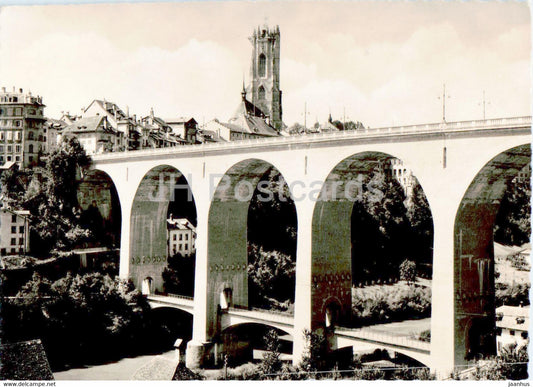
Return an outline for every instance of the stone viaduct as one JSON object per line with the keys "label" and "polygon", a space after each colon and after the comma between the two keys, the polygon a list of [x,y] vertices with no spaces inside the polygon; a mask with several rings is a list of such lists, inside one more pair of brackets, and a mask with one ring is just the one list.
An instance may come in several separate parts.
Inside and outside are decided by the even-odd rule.
{"label": "stone viaduct", "polygon": [[[303,330],[324,328],[327,313],[335,310],[337,326],[349,317],[351,306],[351,271],[350,219],[353,202],[346,199],[353,188],[349,182],[381,161],[394,157],[402,160],[418,179],[430,205],[434,226],[431,338],[426,364],[441,375],[446,375],[457,366],[465,364],[465,358],[472,353],[494,347],[494,278],[493,223],[507,185],[530,160],[531,117],[509,118],[374,129],[311,135],[116,153],[95,156],[89,179],[96,185],[105,180],[118,198],[121,213],[120,254],[120,276],[132,280],[140,288],[143,281],[150,277],[151,290],[162,289],[161,273],[166,264],[166,220],[168,206],[175,189],[186,188],[194,200],[197,218],[196,262],[194,300],[188,301],[188,310],[193,312],[193,340],[188,344],[187,361],[190,366],[198,366],[212,350],[212,344],[220,330],[219,311],[223,302],[243,308],[248,307],[247,262],[247,213],[251,194],[266,171],[273,166],[282,174],[290,189],[297,211],[297,241],[295,307],[292,325],[294,362],[300,359],[305,349]],[[234,321],[242,324],[243,318],[235,314]]]}

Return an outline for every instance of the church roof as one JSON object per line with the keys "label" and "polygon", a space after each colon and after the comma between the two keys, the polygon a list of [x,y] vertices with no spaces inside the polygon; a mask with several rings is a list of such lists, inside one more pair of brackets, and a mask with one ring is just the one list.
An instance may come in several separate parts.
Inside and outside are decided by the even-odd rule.
{"label": "church roof", "polygon": [[244,114],[247,115],[258,117],[262,117],[262,118],[266,117],[265,113],[258,107],[244,97],[230,120],[230,121]]}
{"label": "church roof", "polygon": [[240,115],[242,116],[232,118],[229,123],[219,123],[229,128],[233,132],[241,133],[252,134],[263,136],[278,136],[278,132],[263,119],[263,118],[245,115]]}

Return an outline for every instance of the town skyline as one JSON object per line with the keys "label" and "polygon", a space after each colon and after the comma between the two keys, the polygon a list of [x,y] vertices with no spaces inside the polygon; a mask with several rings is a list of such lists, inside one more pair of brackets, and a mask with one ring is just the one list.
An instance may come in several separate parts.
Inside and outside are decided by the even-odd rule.
{"label": "town skyline", "polygon": [[307,124],[326,121],[330,111],[334,119],[359,121],[371,127],[442,121],[442,84],[447,83],[446,120],[453,121],[483,118],[483,90],[486,96],[486,117],[530,115],[530,20],[528,4],[522,3],[424,3],[322,2],[310,3],[288,2],[183,2],[171,3],[22,6],[2,7],[0,11],[1,39],[0,55],[9,59],[0,66],[1,86],[23,88],[44,97],[47,117],[59,118],[61,111],[77,114],[94,99],[106,99],[141,116],[148,116],[151,106],[160,117],[194,116],[200,124],[214,118],[225,120],[231,116],[239,103],[243,77],[248,84],[251,47],[247,37],[261,24],[279,25],[281,32],[281,89],[283,93],[283,120],[289,127],[295,122],[304,123],[304,104],[307,103]]}

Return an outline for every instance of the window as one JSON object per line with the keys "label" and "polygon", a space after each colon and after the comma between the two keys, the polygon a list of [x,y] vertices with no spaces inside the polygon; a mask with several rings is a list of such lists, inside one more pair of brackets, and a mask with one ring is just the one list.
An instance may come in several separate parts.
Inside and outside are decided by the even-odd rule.
{"label": "window", "polygon": [[188,240],[189,238],[188,239],[189,235],[190,234],[185,234],[185,240]]}
{"label": "window", "polygon": [[11,232],[12,234],[16,234],[17,230],[16,232],[16,226],[12,226],[11,228]]}
{"label": "window", "polygon": [[177,237],[177,236],[175,233],[173,236],[173,240],[176,241]]}
{"label": "window", "polygon": [[29,131],[28,134],[28,140],[33,140],[34,138],[34,133],[31,131]]}
{"label": "window", "polygon": [[11,220],[12,218],[11,222],[13,223],[16,223],[17,221],[17,215],[13,214]]}
{"label": "window", "polygon": [[3,247],[0,251],[0,255],[6,255],[6,249],[4,248]]}
{"label": "window", "polygon": [[19,226],[19,233],[23,234],[24,232],[24,226]]}
{"label": "window", "polygon": [[188,250],[188,244],[185,244],[185,250]]}
{"label": "window", "polygon": [[28,158],[30,163],[31,162],[33,161],[33,156],[29,156]]}
{"label": "window", "polygon": [[12,156],[10,155],[7,156],[7,160],[8,162],[12,161]]}
{"label": "window", "polygon": [[[183,240],[183,234],[180,233],[179,238],[180,241]],[[180,248],[181,250],[181,247]]]}
{"label": "window", "polygon": [[259,57],[258,69],[258,73],[260,77],[265,77],[266,71],[266,58],[264,54],[260,54]]}
{"label": "window", "polygon": [[258,92],[258,99],[261,100],[265,99],[265,90],[263,86],[260,86]]}
{"label": "window", "polygon": [[28,150],[29,148],[29,153],[34,153],[34,149],[33,144],[30,144]]}
{"label": "window", "polygon": [[16,245],[16,238],[11,238],[11,244],[12,246]]}
{"label": "window", "polygon": [[15,122],[14,122],[16,127],[20,127],[21,125],[21,121],[19,120],[15,120]]}
{"label": "window", "polygon": [[16,145],[15,147],[15,151],[16,153],[20,153],[21,151],[21,147],[20,145]]}
{"label": "window", "polygon": [[21,160],[20,156],[18,154],[17,156],[16,154],[15,159],[16,162],[20,162]]}
{"label": "window", "polygon": [[24,245],[24,238],[19,238],[19,245]]}
{"label": "window", "polygon": [[5,132],[3,131],[1,132],[0,133],[0,140],[4,140],[5,138]]}
{"label": "window", "polygon": [[515,335],[515,331],[514,330],[510,330],[509,333],[512,337],[513,336]]}
{"label": "window", "polygon": [[527,339],[528,337],[528,332],[526,331],[522,332],[521,331],[521,336],[523,339]]}
{"label": "window", "polygon": [[12,254],[16,253],[16,249],[15,248],[11,248],[11,250],[10,250]]}
{"label": "window", "polygon": [[2,145],[0,145],[0,153],[3,153],[4,151],[4,146]]}
{"label": "window", "polygon": [[8,141],[12,141],[13,137],[13,132],[11,131],[7,131],[7,139]]}
{"label": "window", "polygon": [[7,151],[8,153],[12,153],[13,148],[11,147],[13,146],[9,145],[7,147]]}
{"label": "window", "polygon": [[4,109],[0,109],[0,115],[4,115]]}
{"label": "window", "polygon": [[182,244],[179,244],[179,251],[182,251]]}

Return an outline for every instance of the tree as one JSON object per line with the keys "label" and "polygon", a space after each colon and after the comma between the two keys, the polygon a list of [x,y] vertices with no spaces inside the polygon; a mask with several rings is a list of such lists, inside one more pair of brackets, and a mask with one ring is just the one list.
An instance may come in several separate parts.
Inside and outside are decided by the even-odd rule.
{"label": "tree", "polygon": [[298,367],[304,372],[308,373],[308,374],[323,370],[327,367],[327,341],[323,334],[305,329],[303,333],[306,344],[305,351],[301,361]]}
{"label": "tree", "polygon": [[264,337],[266,347],[266,351],[263,356],[261,363],[259,365],[259,369],[262,374],[262,378],[272,379],[277,379],[277,374],[281,372],[282,368],[282,363],[280,359],[280,346],[279,337],[277,333],[274,329],[270,329]]}
{"label": "tree", "polygon": [[278,302],[283,302],[289,300],[292,304],[294,300],[295,272],[295,263],[290,256],[274,251],[264,251],[262,247],[252,246],[250,254],[253,258],[248,266],[248,272],[250,288],[249,293],[257,296],[257,299],[252,299],[252,304],[265,307],[271,307],[280,306]]}
{"label": "tree", "polygon": [[531,189],[529,181],[519,181],[518,180],[510,183],[506,192],[501,202],[499,211],[496,218],[494,230],[494,238],[496,242],[508,245],[521,245],[529,241],[531,233],[531,225],[530,221],[531,211]]}
{"label": "tree", "polygon": [[417,273],[416,267],[416,263],[410,260],[405,259],[401,264],[399,269],[400,273],[400,279],[405,281],[409,284],[411,284],[415,282]]}
{"label": "tree", "polygon": [[357,259],[357,264],[351,265],[354,269],[353,274],[354,281],[362,281],[379,277],[389,277],[396,274],[402,259],[409,255],[409,223],[407,217],[407,211],[404,205],[405,195],[402,188],[394,178],[377,169],[371,175],[363,178],[362,185],[362,193],[354,203],[351,220],[352,236],[352,260]]}
{"label": "tree", "polygon": [[69,365],[82,363],[96,359],[109,359],[122,353],[135,351],[140,345],[147,329],[149,305],[144,297],[134,288],[133,284],[98,273],[90,273],[83,275],[68,275],[54,282],[35,274],[32,279],[17,293],[16,298],[7,302],[2,305],[5,338],[9,341],[16,341],[41,338],[53,368],[57,369]]}
{"label": "tree", "polygon": [[180,253],[178,253],[168,258],[168,263],[162,274],[163,282],[165,292],[187,296],[194,296],[194,286],[195,264],[195,254],[185,256]]}
{"label": "tree", "polygon": [[90,165],[91,161],[75,137],[64,137],[58,148],[49,155],[44,168],[34,168],[34,177],[30,186],[33,184],[33,189],[28,190],[20,207],[29,209],[31,214],[31,228],[35,233],[38,241],[32,250],[45,253],[54,248],[58,250],[67,250],[88,239],[91,235],[90,230],[82,226],[77,198],[78,181],[83,177],[84,172]]}

